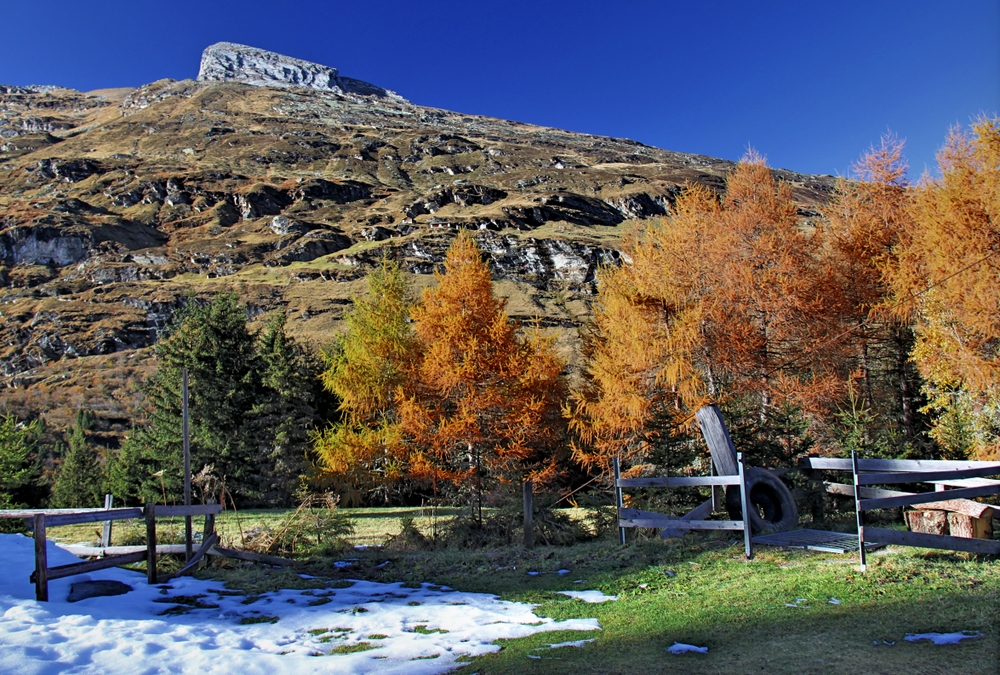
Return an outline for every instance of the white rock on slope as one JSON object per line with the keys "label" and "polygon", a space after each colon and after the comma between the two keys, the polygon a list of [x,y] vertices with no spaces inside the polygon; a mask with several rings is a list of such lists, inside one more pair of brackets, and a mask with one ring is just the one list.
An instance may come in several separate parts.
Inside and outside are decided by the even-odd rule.
{"label": "white rock on slope", "polygon": [[244,45],[226,42],[210,45],[203,53],[197,80],[207,82],[218,81],[237,82],[259,86],[286,87],[302,87],[337,93],[349,93],[389,98],[400,101],[406,100],[394,92],[363,81],[339,76],[338,69]]}

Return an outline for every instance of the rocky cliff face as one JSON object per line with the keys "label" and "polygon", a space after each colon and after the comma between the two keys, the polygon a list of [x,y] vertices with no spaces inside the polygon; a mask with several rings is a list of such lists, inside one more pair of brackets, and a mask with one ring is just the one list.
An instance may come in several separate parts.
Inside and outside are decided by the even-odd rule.
{"label": "rocky cliff face", "polygon": [[[111,362],[147,363],[151,347],[175,310],[188,299],[236,289],[256,315],[284,310],[291,334],[318,346],[332,337],[352,296],[364,291],[364,274],[383,254],[401,261],[417,290],[428,285],[458,229],[474,230],[512,315],[551,329],[573,369],[579,328],[588,319],[598,265],[616,263],[621,232],[636,222],[669,213],[677,194],[688,181],[722,189],[729,162],[703,156],[673,153],[626,140],[588,135],[417,106],[395,96],[352,84],[333,70],[243,47],[215,45],[207,51],[199,81],[159,81],[139,88],[82,93],[64,89],[0,87],[0,375],[8,386],[4,398],[52,382],[51,392],[76,386],[66,373],[88,372],[99,383]],[[834,179],[778,171],[792,187],[804,223],[819,217]]]}
{"label": "rocky cliff face", "polygon": [[237,82],[258,86],[285,87],[301,87],[341,94],[347,93],[390,98],[401,101],[405,100],[396,93],[363,81],[341,77],[338,69],[235,43],[221,42],[209,46],[203,53],[197,80],[201,82]]}

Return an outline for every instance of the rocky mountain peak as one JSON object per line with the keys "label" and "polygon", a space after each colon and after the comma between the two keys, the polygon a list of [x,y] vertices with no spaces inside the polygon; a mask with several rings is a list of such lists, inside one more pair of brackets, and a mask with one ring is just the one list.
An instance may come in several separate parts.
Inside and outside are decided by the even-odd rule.
{"label": "rocky mountain peak", "polygon": [[203,53],[197,80],[204,82],[237,82],[259,86],[282,87],[301,87],[337,93],[347,93],[390,98],[401,101],[406,100],[394,92],[360,80],[340,76],[338,69],[256,48],[229,42],[220,42],[207,47]]}

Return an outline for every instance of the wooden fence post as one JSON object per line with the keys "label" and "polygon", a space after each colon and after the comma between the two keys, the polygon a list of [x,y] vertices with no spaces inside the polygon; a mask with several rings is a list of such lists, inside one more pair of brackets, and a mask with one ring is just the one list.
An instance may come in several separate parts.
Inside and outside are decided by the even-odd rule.
{"label": "wooden fence post", "polygon": [[[108,520],[104,522],[102,533],[101,546],[104,548],[111,546],[112,528],[112,520]],[[105,494],[104,508],[107,510],[113,508],[113,495],[109,494]]]}
{"label": "wooden fence post", "polygon": [[148,502],[145,506],[146,534],[147,540],[147,580],[148,584],[153,585],[157,583],[156,556],[156,544],[155,505]]}
{"label": "wooden fence post", "polygon": [[[711,486],[711,505],[712,513],[716,513],[723,510],[724,498],[724,486]],[[710,464],[710,476],[717,476],[718,472],[713,461]]]}
{"label": "wooden fence post", "polygon": [[[203,542],[208,540],[208,539],[214,531],[215,517],[213,514],[206,514],[205,519],[203,537]],[[207,501],[208,504],[215,504],[216,502],[215,498],[209,498]]]}
{"label": "wooden fence post", "polygon": [[737,461],[740,484],[741,501],[743,517],[743,525],[745,554],[748,560],[753,559],[752,529],[751,506],[749,491],[747,486],[744,453],[737,453]]}
{"label": "wooden fence post", "polygon": [[866,553],[864,539],[864,533],[863,514],[860,503],[861,499],[861,489],[857,455],[856,451],[852,450],[852,466],[853,480],[859,547],[860,569],[862,572],[866,571]]}
{"label": "wooden fence post", "polygon": [[35,571],[36,601],[48,601],[48,590],[47,586],[48,578],[45,516],[43,512],[34,515],[33,521],[35,558]]}
{"label": "wooden fence post", "polygon": [[524,546],[528,549],[532,549],[534,540],[533,523],[533,481],[527,479],[523,484],[523,500],[524,522]]}
{"label": "wooden fence post", "polygon": [[[182,368],[182,433],[184,480],[184,506],[191,506],[191,464],[190,447],[188,373],[187,368]],[[185,518],[185,562],[190,561],[193,553],[192,517],[188,515]]]}
{"label": "wooden fence post", "polygon": [[625,529],[620,526],[621,514],[621,510],[623,507],[623,495],[622,490],[618,484],[621,478],[620,465],[620,457],[615,457],[613,461],[613,473],[614,471],[616,509],[617,509],[616,517],[619,522],[619,541],[620,545],[625,545]]}

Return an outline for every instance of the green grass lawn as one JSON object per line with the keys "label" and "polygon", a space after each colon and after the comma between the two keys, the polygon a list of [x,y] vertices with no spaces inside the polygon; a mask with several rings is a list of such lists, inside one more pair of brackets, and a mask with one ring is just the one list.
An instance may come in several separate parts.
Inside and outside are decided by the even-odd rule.
{"label": "green grass lawn", "polygon": [[[743,560],[742,545],[734,536],[694,534],[671,542],[639,541],[621,547],[610,538],[561,547],[456,549],[373,548],[303,561],[303,567],[293,572],[223,561],[198,572],[249,593],[327,583],[326,579],[364,578],[378,581],[431,582],[537,605],[536,614],[558,619],[595,617],[601,622],[601,632],[548,633],[503,642],[500,652],[475,659],[459,673],[629,673],[865,673],[961,673],[1000,674],[1000,565],[996,559],[918,549],[893,548],[870,555],[868,571],[857,571],[857,557],[759,547],[754,561]],[[396,508],[346,510],[356,527],[350,543],[374,545],[399,532],[402,517],[410,515],[426,536],[453,512]],[[986,636],[949,646],[905,642],[905,633],[980,631]],[[588,604],[559,595],[555,591],[597,589],[620,597],[616,602]],[[278,522],[282,512],[241,512],[239,524],[251,528]],[[672,655],[665,650],[676,641],[710,648],[708,654]],[[84,526],[52,530],[61,540],[86,540]],[[218,526],[232,541],[237,526],[235,516],[227,512]],[[581,648],[548,649],[549,643],[596,638]],[[331,563],[346,556],[359,559],[350,567],[338,570]],[[322,580],[301,580],[298,571],[320,576]]]}

